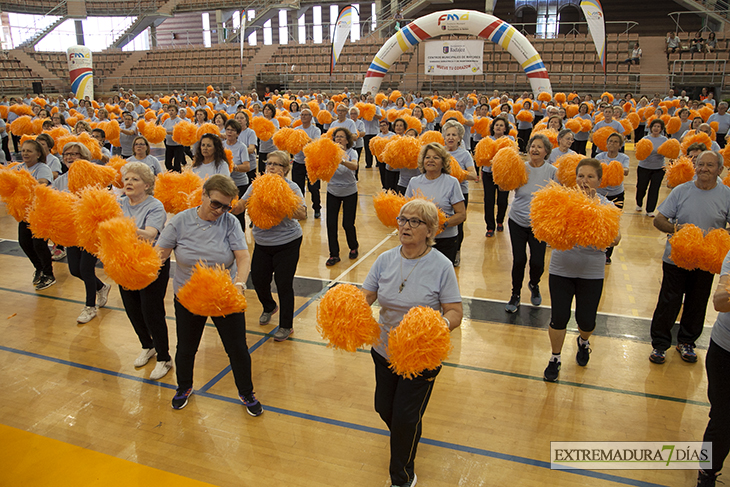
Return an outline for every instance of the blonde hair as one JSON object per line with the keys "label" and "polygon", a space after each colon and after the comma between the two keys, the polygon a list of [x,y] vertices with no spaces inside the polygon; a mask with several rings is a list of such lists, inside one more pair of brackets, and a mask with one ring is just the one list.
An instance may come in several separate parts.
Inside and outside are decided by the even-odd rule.
{"label": "blonde hair", "polygon": [[441,131],[445,136],[446,131],[450,128],[455,127],[460,138],[463,138],[465,133],[465,128],[461,123],[456,120],[447,120],[442,127]]}
{"label": "blonde hair", "polygon": [[404,212],[408,211],[416,214],[418,218],[425,222],[430,233],[427,237],[426,242],[427,245],[431,246],[435,245],[435,236],[438,230],[439,222],[438,213],[438,209],[434,203],[428,200],[421,198],[416,198],[409,201],[401,207],[399,216],[402,216]]}
{"label": "blonde hair", "polygon": [[450,161],[451,163],[451,155],[444,146],[435,142],[424,145],[421,149],[418,159],[418,164],[417,166],[421,173],[425,173],[423,163],[426,153],[430,150],[434,151],[442,160],[442,173],[451,174]]}
{"label": "blonde hair", "polygon": [[139,176],[144,183],[148,185],[146,192],[147,195],[154,195],[155,176],[151,168],[147,164],[140,162],[129,162],[121,168],[122,177],[124,178],[130,172],[131,172]]}

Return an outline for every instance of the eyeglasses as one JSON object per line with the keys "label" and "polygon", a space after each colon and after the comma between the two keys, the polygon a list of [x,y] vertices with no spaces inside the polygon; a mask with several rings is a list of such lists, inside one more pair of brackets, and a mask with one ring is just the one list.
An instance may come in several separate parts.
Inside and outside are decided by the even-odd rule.
{"label": "eyeglasses", "polygon": [[210,205],[213,210],[217,210],[221,209],[225,212],[228,212],[232,210],[232,206],[228,205],[212,199],[209,195],[206,195],[210,201]]}
{"label": "eyeglasses", "polygon": [[69,156],[76,157],[80,157],[81,155],[80,153],[64,152],[62,156],[64,157]]}
{"label": "eyeglasses", "polygon": [[266,167],[277,166],[283,168],[285,167],[285,165],[278,163],[272,162],[268,162],[268,160],[265,164]]}
{"label": "eyeglasses", "polygon": [[410,228],[416,228],[422,224],[423,224],[427,223],[419,219],[415,218],[408,219],[408,218],[398,216],[396,219],[399,226],[403,226],[407,223],[409,224]]}

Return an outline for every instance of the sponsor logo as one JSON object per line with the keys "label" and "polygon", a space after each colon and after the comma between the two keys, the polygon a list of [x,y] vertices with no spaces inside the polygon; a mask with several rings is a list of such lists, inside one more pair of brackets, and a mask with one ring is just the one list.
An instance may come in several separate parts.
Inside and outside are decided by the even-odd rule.
{"label": "sponsor logo", "polygon": [[448,55],[449,51],[450,46],[446,45],[444,46],[443,47],[443,53]]}
{"label": "sponsor logo", "polygon": [[439,17],[437,23],[438,26],[448,21],[457,21],[461,20],[465,21],[469,19],[469,13],[466,13],[460,16],[456,14],[444,14]]}
{"label": "sponsor logo", "polygon": [[91,53],[71,52],[73,53],[69,53],[69,59],[74,59],[78,58],[85,59],[83,58],[90,59],[91,57]]}

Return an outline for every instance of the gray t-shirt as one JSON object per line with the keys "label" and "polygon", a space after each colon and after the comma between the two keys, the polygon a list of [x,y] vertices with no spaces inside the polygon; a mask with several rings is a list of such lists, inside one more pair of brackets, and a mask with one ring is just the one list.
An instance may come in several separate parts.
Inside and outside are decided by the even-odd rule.
{"label": "gray t-shirt", "polygon": [[[162,123],[162,126],[167,130],[171,130],[175,128],[173,127],[184,120],[177,116],[174,120],[169,118]],[[165,140],[166,145],[171,146],[179,146],[179,144],[173,140],[173,136],[171,134],[167,134]]]}
{"label": "gray t-shirt", "polygon": [[[711,340],[728,352],[730,352],[730,312],[720,312],[714,325],[711,334]],[[724,259],[721,272],[721,277],[730,274],[730,251]]]}
{"label": "gray t-shirt", "polygon": [[62,172],[62,168],[60,160],[54,155],[49,153],[46,158],[46,165],[50,168],[52,172],[60,173]]}
{"label": "gray t-shirt", "polygon": [[567,152],[563,152],[558,148],[554,148],[551,152],[549,157],[548,158],[547,162],[550,164],[554,165],[559,158],[565,155],[571,154],[575,154],[575,152],[569,148]]}
{"label": "gray t-shirt", "polygon": [[[604,249],[599,249],[592,247],[575,246],[570,249],[563,251],[553,249],[549,269],[549,274],[569,278],[594,279],[604,279],[606,255]],[[609,200],[599,194],[600,204],[613,205]]]}
{"label": "gray t-shirt", "polygon": [[[379,318],[381,329],[380,342],[374,345],[373,349],[387,359],[388,335],[392,329],[398,326],[405,315],[412,307],[425,306],[440,311],[442,303],[458,303],[462,302],[457,280],[452,263],[441,253],[432,249],[420,259],[407,259],[401,256],[401,245],[380,255],[369,272],[363,284],[363,289],[377,293],[377,300],[381,307]],[[401,291],[400,286],[407,279]]]}
{"label": "gray t-shirt", "polygon": [[244,147],[249,159],[250,165],[250,169],[253,170],[256,166],[256,152],[248,154],[248,148],[250,144],[256,146],[257,140],[255,133],[252,129],[248,128],[239,133],[238,140]]}
{"label": "gray t-shirt", "polygon": [[531,228],[530,213],[530,207],[533,193],[538,190],[546,186],[549,182],[553,180],[557,181],[557,168],[546,162],[540,167],[532,167],[528,162],[524,162],[528,175],[528,182],[514,191],[514,197],[509,214],[509,219],[522,227],[527,228]]}
{"label": "gray t-shirt", "polygon": [[[357,181],[355,177],[355,171],[348,168],[341,164],[339,164],[336,171],[327,185],[327,192],[334,196],[341,197],[349,196],[358,192]],[[351,161],[357,160],[357,155],[354,149],[346,149],[346,158]]]}
{"label": "gray t-shirt", "polygon": [[[301,130],[305,131],[310,138],[314,141],[321,136],[321,131],[315,124],[310,124],[309,128],[305,128],[301,126],[296,127],[296,130]],[[305,164],[305,156],[303,151],[301,151],[293,156],[294,163]]]}
{"label": "gray t-shirt", "polygon": [[12,168],[16,170],[21,170],[25,169],[38,181],[45,179],[50,185],[54,180],[53,175],[51,170],[46,164],[42,162],[38,162],[31,167],[27,167],[25,163],[20,164]]}
{"label": "gray t-shirt", "polygon": [[667,137],[661,135],[657,137],[650,136],[644,137],[645,140],[649,140],[653,144],[653,149],[650,155],[645,159],[638,162],[638,166],[647,169],[652,169],[654,170],[664,168],[664,156],[663,156],[657,152],[661,145],[668,140]]}
{"label": "gray t-shirt", "polygon": [[399,177],[397,185],[403,187],[407,188],[408,185],[411,179],[418,176],[422,174],[420,170],[416,168],[417,169],[410,169],[402,168],[398,169]]}
{"label": "gray t-shirt", "polygon": [[126,127],[123,123],[120,127],[126,130],[130,130],[134,132],[132,135],[127,135],[121,132],[119,137],[122,156],[127,156],[133,155],[133,143],[134,139],[138,136],[136,124],[132,123],[131,127]]}
{"label": "gray t-shirt", "polygon": [[336,118],[330,125],[328,130],[333,128],[342,127],[346,128],[351,133],[357,137],[357,128],[356,124],[352,119],[346,118],[342,123]]}
{"label": "gray t-shirt", "polygon": [[147,198],[137,205],[131,205],[129,198],[121,198],[120,203],[124,216],[133,218],[138,228],[143,230],[147,227],[155,228],[159,233],[154,240],[156,242],[165,225],[167,217],[163,204],[152,196],[148,196]]}
{"label": "gray t-shirt", "polygon": [[204,163],[196,167],[192,167],[192,171],[199,176],[204,180],[209,177],[216,174],[222,174],[226,176],[230,176],[230,172],[228,163],[227,159],[223,161],[219,161],[218,165],[216,165],[216,162]]}
{"label": "gray t-shirt", "polygon": [[[717,184],[712,190],[703,190],[697,187],[695,181],[690,181],[674,188],[669,195],[659,206],[657,211],[677,224],[692,223],[706,232],[711,229],[724,228],[730,221],[730,188],[722,184]],[[670,264],[674,264],[670,258],[671,246],[667,240],[663,257],[663,261]]]}
{"label": "gray t-shirt", "polygon": [[[420,191],[424,197],[433,201],[445,214],[448,219],[455,214],[453,205],[465,201],[458,180],[454,177],[442,172],[439,177],[433,180],[429,180],[425,174],[412,178],[409,183],[406,192],[406,197],[409,198],[415,195]],[[435,237],[436,239],[453,237],[457,236],[458,228],[455,226],[448,227]]]}
{"label": "gray t-shirt", "polygon": [[[297,220],[288,218],[284,218],[281,223],[269,229],[262,229],[254,225],[252,230],[252,234],[257,245],[270,246],[284,245],[302,236],[303,232],[301,226]],[[294,191],[296,195],[303,199],[302,193],[298,185],[292,181],[285,178],[286,183]],[[241,201],[246,201],[250,198],[253,187],[249,187]]]}
{"label": "gray t-shirt", "polygon": [[[259,146],[259,153],[267,154],[277,150],[273,141],[273,136],[267,141],[260,141]],[[275,128],[274,135],[279,128],[280,128],[279,123],[274,117],[270,121],[272,122]]]}
{"label": "gray t-shirt", "polygon": [[718,122],[718,127],[717,134],[726,134],[730,128],[730,113],[726,112],[723,116],[718,113],[713,113],[708,119],[707,123]]}
{"label": "gray t-shirt", "polygon": [[[629,169],[630,158],[625,154],[619,152],[616,157],[612,158],[608,156],[607,152],[602,152],[596,155],[596,159],[600,161],[606,161],[607,164],[616,159],[621,164],[624,169]],[[614,196],[624,192],[624,185],[623,182],[617,186],[609,186],[597,189],[598,193],[604,196]]]}
{"label": "gray t-shirt", "polygon": [[[473,159],[471,155],[463,146],[459,146],[456,150],[450,153],[453,158],[458,162],[460,166],[463,170],[468,171],[468,168],[474,167],[474,163]],[[460,183],[461,190],[463,195],[468,195],[468,179]]]}
{"label": "gray t-shirt", "polygon": [[213,222],[203,220],[198,216],[196,207],[184,211],[175,215],[165,227],[158,240],[157,246],[166,249],[174,249],[177,266],[173,281],[174,294],[190,279],[194,265],[200,261],[209,266],[221,264],[230,271],[232,279],[236,276],[237,269],[234,251],[248,249],[244,234],[238,219],[230,213],[225,213]]}
{"label": "gray t-shirt", "polygon": [[[239,165],[246,161],[250,162],[248,155],[247,148],[239,141],[232,145],[229,145],[227,141],[223,139],[223,144],[224,148],[232,151],[234,167]],[[237,186],[244,186],[248,184],[248,177],[246,172],[233,171],[230,175]]]}
{"label": "gray t-shirt", "polygon": [[140,160],[133,156],[127,159],[128,162],[141,162],[149,166],[152,170],[155,176],[166,171],[163,169],[159,160],[153,156],[147,155],[144,159]]}

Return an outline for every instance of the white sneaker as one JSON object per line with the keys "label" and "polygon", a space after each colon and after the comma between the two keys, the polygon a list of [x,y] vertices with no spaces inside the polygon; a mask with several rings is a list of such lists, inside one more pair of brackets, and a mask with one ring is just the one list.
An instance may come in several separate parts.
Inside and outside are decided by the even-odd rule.
{"label": "white sneaker", "polygon": [[134,364],[135,367],[142,367],[147,364],[150,359],[156,354],[156,350],[153,348],[148,349],[143,349],[139,356],[135,359]]}
{"label": "white sneaker", "polygon": [[158,380],[165,376],[170,369],[171,371],[172,365],[172,361],[166,361],[162,362],[158,361],[154,369],[150,375],[150,379],[154,380]]}
{"label": "white sneaker", "polygon": [[85,306],[80,314],[77,319],[78,324],[83,324],[87,323],[97,316],[97,308],[94,306]]}
{"label": "white sneaker", "polygon": [[652,218],[655,217],[655,212],[649,212],[648,211],[647,216]]}
{"label": "white sneaker", "polygon": [[644,209],[642,207],[637,205],[635,209],[635,211],[640,212]]}
{"label": "white sneaker", "polygon": [[107,303],[109,293],[111,289],[111,285],[105,283],[102,288],[96,292],[96,304],[98,308],[104,307]]}

